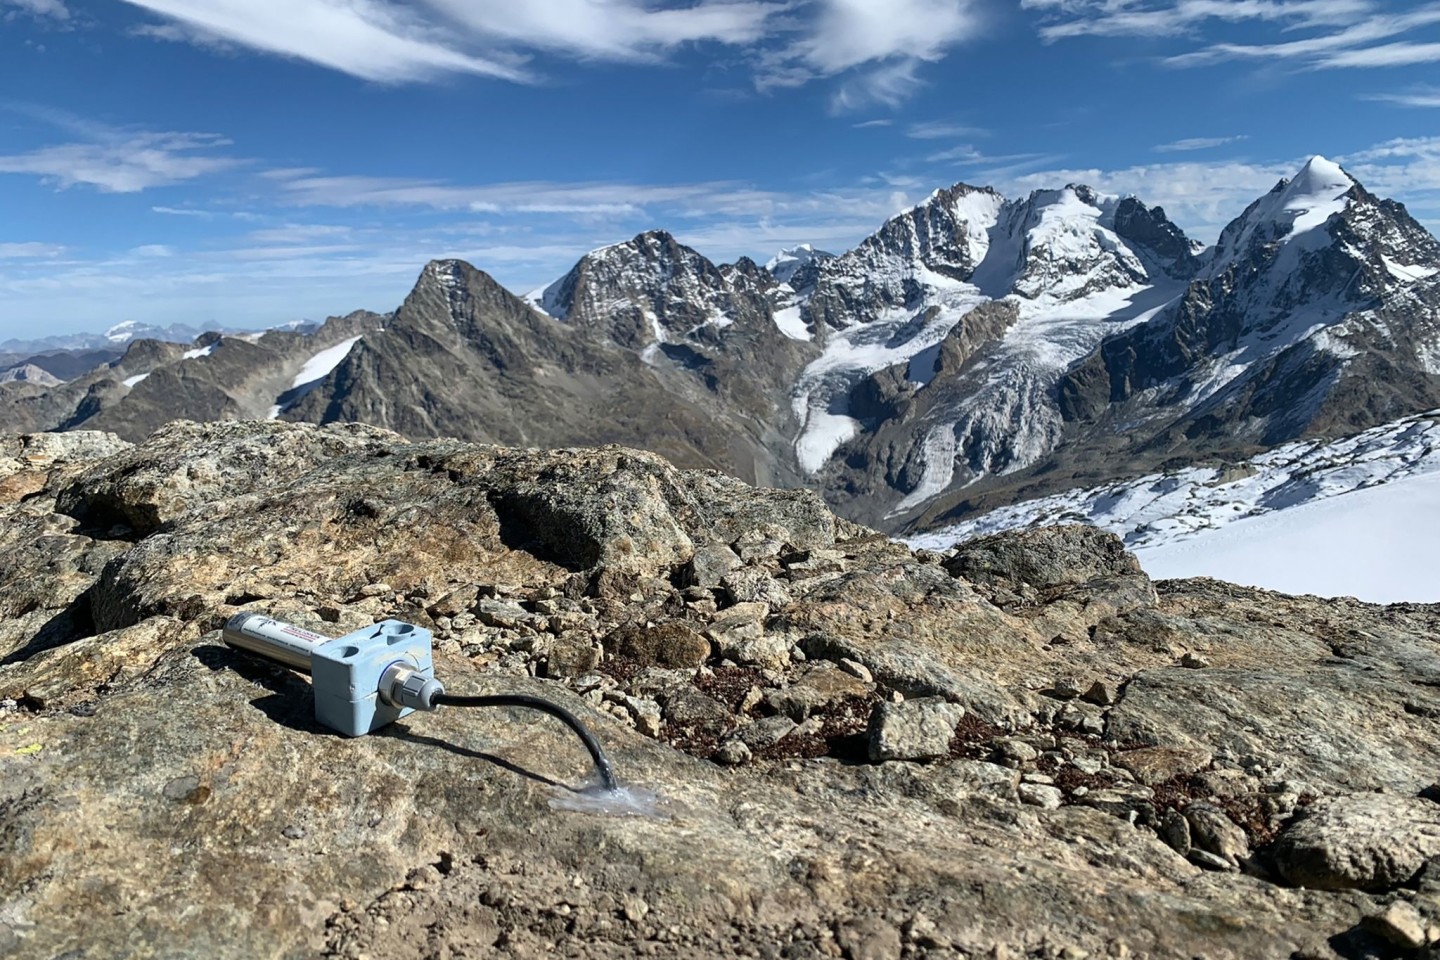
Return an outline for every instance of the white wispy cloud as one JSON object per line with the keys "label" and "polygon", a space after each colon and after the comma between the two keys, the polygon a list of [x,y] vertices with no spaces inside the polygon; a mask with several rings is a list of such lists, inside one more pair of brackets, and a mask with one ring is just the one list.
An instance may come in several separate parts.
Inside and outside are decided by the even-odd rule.
{"label": "white wispy cloud", "polygon": [[395,82],[422,79],[445,73],[470,73],[512,80],[523,80],[526,75],[518,59],[470,54],[445,43],[437,23],[419,18],[406,7],[377,0],[123,0],[129,3],[178,22],[190,30],[255,50],[307,61],[369,80]]}
{"label": "white wispy cloud", "polygon": [[38,242],[6,242],[0,244],[0,259],[36,259],[51,258],[61,255],[66,248],[58,245]]}
{"label": "white wispy cloud", "polygon": [[[925,84],[918,74],[919,60],[903,59],[852,74],[831,94],[828,104],[831,114],[842,114],[875,107],[896,108],[910,98]],[[797,75],[805,82],[813,78],[801,71]]]}
{"label": "white wispy cloud", "polygon": [[1152,148],[1155,152],[1184,152],[1210,149],[1247,139],[1246,135],[1237,135],[1233,136],[1200,138],[1187,138],[1156,146]]}
{"label": "white wispy cloud", "polygon": [[280,191],[280,202],[294,205],[343,208],[368,206],[421,207],[495,214],[529,213],[611,217],[640,215],[648,210],[671,209],[680,216],[691,210],[708,215],[728,213],[764,213],[770,211],[781,195],[755,189],[743,183],[725,181],[694,184],[659,184],[520,182],[468,185],[433,180],[357,175],[324,175],[310,171],[270,172]]}
{"label": "white wispy cloud", "polygon": [[68,188],[80,184],[92,185],[103,192],[129,193],[190,180],[236,167],[244,161],[214,154],[214,149],[230,145],[230,141],[213,134],[169,132],[139,132],[90,141],[49,146],[18,154],[0,155],[0,173],[34,175],[61,188]]}
{"label": "white wispy cloud", "polygon": [[889,127],[893,125],[894,121],[888,118],[874,119],[852,124],[852,127],[856,129],[863,129]]}
{"label": "white wispy cloud", "polygon": [[659,9],[644,0],[425,0],[406,4],[387,0],[124,0],[169,20],[151,32],[163,40],[218,40],[255,50],[310,62],[369,80],[388,82],[423,80],[444,74],[469,73],[522,82],[534,78],[526,62],[538,50],[585,60],[624,61],[654,60],[680,45],[705,41],[736,45],[752,44],[766,35],[768,19],[790,6],[777,0],[703,0],[678,9]]}
{"label": "white wispy cloud", "polygon": [[845,77],[829,101],[833,111],[899,104],[920,86],[917,65],[941,59],[958,44],[975,37],[983,24],[980,0],[522,0],[201,0],[123,0],[165,19],[139,31],[163,40],[227,44],[312,63],[373,81],[392,83],[425,80],[448,74],[478,74],[516,82],[536,81],[544,72],[541,54],[582,61],[656,62],[683,46],[710,42],[735,48],[755,67],[757,87],[797,86],[820,78]]}
{"label": "white wispy cloud", "polygon": [[1279,23],[1288,28],[1343,25],[1353,23],[1373,13],[1375,5],[1371,0],[1158,0],[1021,0],[1022,9],[1038,11],[1042,18],[1039,34],[1046,43],[1081,36],[1173,36],[1191,33],[1201,23],[1211,20],[1230,22],[1257,21]]}
{"label": "white wispy cloud", "polygon": [[1403,66],[1440,61],[1440,42],[1421,43],[1397,42],[1358,49],[1341,51],[1319,59],[1317,66],[1328,68],[1365,68]]}
{"label": "white wispy cloud", "polygon": [[[1347,7],[1341,6],[1332,11],[1333,17],[1325,21],[1297,17],[1284,25],[1280,36],[1290,36],[1298,28],[1315,28],[1319,31],[1310,36],[1270,43],[1210,43],[1189,52],[1165,58],[1164,63],[1177,67],[1194,67],[1229,61],[1291,61],[1303,66],[1318,68],[1398,66],[1435,60],[1440,44],[1405,42],[1382,43],[1440,23],[1440,3],[1429,2],[1401,12],[1382,11],[1367,3],[1346,20]],[[1182,22],[1187,29],[1200,21],[1193,18]]]}
{"label": "white wispy cloud", "polygon": [[475,37],[501,45],[561,52],[589,59],[620,60],[645,59],[683,44],[706,41],[737,45],[751,44],[766,34],[767,19],[789,7],[785,3],[732,0],[701,2],[670,9],[655,9],[656,4],[624,0],[424,0],[428,6],[451,21],[466,28]]}
{"label": "white wispy cloud", "polygon": [[832,114],[880,106],[893,108],[911,97],[924,83],[918,72],[922,64],[943,59],[955,46],[978,37],[986,21],[977,0],[812,0],[797,5],[809,18],[777,21],[791,25],[794,37],[778,46],[770,45],[758,55],[757,84],[761,89],[801,85],[819,78],[846,77],[828,100]]}
{"label": "white wispy cloud", "polygon": [[58,21],[67,21],[71,19],[71,14],[63,0],[0,0],[0,9],[8,8],[15,8],[38,17],[51,18]]}
{"label": "white wispy cloud", "polygon": [[913,139],[954,139],[988,135],[988,131],[974,126],[952,121],[938,120],[912,123],[906,130],[906,136]]}
{"label": "white wispy cloud", "polygon": [[1406,91],[1400,92],[1367,95],[1361,99],[1383,102],[1388,102],[1408,107],[1423,108],[1440,108],[1440,87],[1417,87]]}
{"label": "white wispy cloud", "polygon": [[958,43],[976,36],[983,22],[975,3],[965,0],[820,0],[818,15],[806,35],[791,45],[784,55],[821,75],[833,75],[860,65],[897,58],[936,61]]}
{"label": "white wispy cloud", "polygon": [[164,215],[212,219],[215,215],[212,211],[188,208],[178,208],[161,205],[151,206],[151,211]]}

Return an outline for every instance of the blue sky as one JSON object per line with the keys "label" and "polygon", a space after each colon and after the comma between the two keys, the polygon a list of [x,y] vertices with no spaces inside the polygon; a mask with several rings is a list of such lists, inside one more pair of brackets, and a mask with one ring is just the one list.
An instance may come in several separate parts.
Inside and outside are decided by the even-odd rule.
{"label": "blue sky", "polygon": [[1312,152],[1338,159],[1373,191],[1403,201],[1434,231],[1440,220],[1440,4],[1367,0],[300,0],[0,0],[0,338],[103,328],[120,320],[257,325],[398,305],[427,258],[460,255],[520,293],[558,277],[586,250],[661,226],[714,259],[758,258],[801,241],[840,251],[931,190],[963,180],[1014,194],[1073,181],[1158,203],[1203,242]]}

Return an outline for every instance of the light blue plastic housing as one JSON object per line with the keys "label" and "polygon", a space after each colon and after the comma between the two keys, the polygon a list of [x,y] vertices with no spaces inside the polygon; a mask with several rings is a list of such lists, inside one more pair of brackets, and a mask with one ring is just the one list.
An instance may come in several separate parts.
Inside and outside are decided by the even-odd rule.
{"label": "light blue plastic housing", "polygon": [[415,625],[395,620],[387,620],[318,645],[311,653],[311,667],[316,719],[321,723],[348,736],[362,736],[413,712],[411,708],[392,705],[379,696],[382,674],[391,666],[398,663],[407,664],[427,679],[434,676],[431,632]]}

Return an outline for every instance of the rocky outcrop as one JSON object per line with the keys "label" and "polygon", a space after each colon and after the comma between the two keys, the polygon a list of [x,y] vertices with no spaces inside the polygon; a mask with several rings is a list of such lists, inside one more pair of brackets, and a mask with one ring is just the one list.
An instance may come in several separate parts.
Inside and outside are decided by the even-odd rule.
{"label": "rocky outcrop", "polygon": [[[878,956],[1136,956],[1345,957],[1425,944],[1440,919],[1432,785],[1440,754],[1436,609],[1291,598],[1204,580],[1151,585],[1114,538],[1074,527],[987,538],[950,555],[915,552],[831,515],[813,493],[762,490],[624,448],[537,452],[440,440],[412,442],[371,426],[180,422],[136,446],[93,432],[13,438],[0,443],[0,946],[9,957],[203,955],[208,956]],[[316,725],[305,679],[220,645],[217,627],[237,609],[260,610],[333,636],[394,616],[435,631],[437,671],[452,692],[525,692],[549,696],[585,717],[612,753],[636,817],[596,813],[580,746],[549,718],[517,712],[444,709],[347,741]]]}

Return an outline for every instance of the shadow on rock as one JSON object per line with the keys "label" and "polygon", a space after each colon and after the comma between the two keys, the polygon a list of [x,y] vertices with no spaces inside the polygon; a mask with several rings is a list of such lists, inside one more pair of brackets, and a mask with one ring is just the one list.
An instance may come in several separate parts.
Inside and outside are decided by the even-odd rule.
{"label": "shadow on rock", "polygon": [[38,654],[94,635],[95,629],[90,607],[92,590],[87,590],[44,624],[26,644],[0,659],[0,666],[25,661]]}
{"label": "shadow on rock", "polygon": [[314,716],[313,696],[311,686],[290,670],[270,664],[255,657],[220,645],[199,646],[192,651],[197,660],[213,671],[227,670],[270,691],[269,695],[251,700],[251,704],[276,723],[297,731],[336,737],[342,736],[319,723]]}
{"label": "shadow on rock", "polygon": [[485,762],[550,787],[556,787],[574,792],[580,792],[577,788],[561,783],[504,758],[462,746],[446,740],[414,732],[409,725],[397,723],[374,731],[372,735],[400,739],[446,750],[460,756]]}

